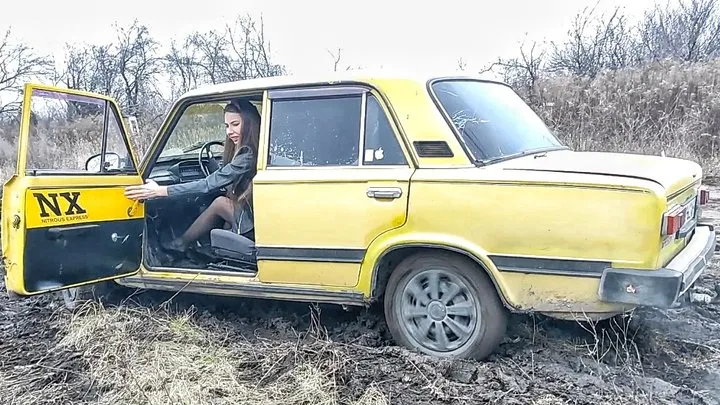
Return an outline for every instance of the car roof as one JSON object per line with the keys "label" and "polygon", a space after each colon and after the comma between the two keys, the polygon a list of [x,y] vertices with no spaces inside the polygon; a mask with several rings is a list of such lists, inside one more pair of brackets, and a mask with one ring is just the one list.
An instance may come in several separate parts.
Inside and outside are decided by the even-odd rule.
{"label": "car roof", "polygon": [[308,75],[284,75],[235,81],[200,86],[183,94],[181,98],[192,98],[200,96],[265,89],[290,86],[306,85],[329,84],[344,82],[352,82],[370,84],[375,84],[379,82],[396,81],[414,81],[424,86],[429,80],[441,78],[471,79],[489,81],[504,84],[498,81],[488,79],[473,75],[459,75],[455,73],[448,74],[436,73],[380,70],[382,71],[356,70],[347,71],[320,73]]}

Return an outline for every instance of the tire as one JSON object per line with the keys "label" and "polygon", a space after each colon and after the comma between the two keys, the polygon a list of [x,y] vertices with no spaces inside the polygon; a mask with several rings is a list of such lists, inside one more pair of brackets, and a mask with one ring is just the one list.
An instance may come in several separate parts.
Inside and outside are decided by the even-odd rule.
{"label": "tire", "polygon": [[75,310],[80,305],[90,300],[105,299],[116,293],[121,293],[124,288],[112,280],[101,282],[100,283],[71,288],[58,291],[57,293],[63,300],[63,304],[65,308],[71,311]]}
{"label": "tire", "polygon": [[[389,279],[384,299],[384,309],[386,321],[391,334],[398,345],[432,356],[482,360],[495,351],[506,333],[508,314],[487,274],[475,263],[465,258],[446,252],[429,252],[412,255],[401,262],[394,270]],[[434,299],[430,299],[432,279],[438,288]],[[439,326],[445,333],[438,335]]]}

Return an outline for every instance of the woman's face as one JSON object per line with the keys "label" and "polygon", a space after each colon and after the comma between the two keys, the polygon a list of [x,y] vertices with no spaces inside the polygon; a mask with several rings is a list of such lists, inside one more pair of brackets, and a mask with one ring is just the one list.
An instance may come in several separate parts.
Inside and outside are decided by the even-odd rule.
{"label": "woman's face", "polygon": [[241,138],[241,134],[242,118],[240,114],[231,112],[225,112],[225,119],[226,133],[229,139],[236,145],[240,144]]}

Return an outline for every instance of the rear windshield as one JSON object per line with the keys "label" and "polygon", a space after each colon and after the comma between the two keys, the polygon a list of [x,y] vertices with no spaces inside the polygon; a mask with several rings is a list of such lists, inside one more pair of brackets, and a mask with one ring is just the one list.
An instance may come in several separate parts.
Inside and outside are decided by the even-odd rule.
{"label": "rear windshield", "polygon": [[445,80],[432,83],[432,89],[442,107],[451,119],[453,125],[470,151],[474,159],[485,163],[547,150],[566,149],[531,108],[509,87],[501,84],[474,80]]}

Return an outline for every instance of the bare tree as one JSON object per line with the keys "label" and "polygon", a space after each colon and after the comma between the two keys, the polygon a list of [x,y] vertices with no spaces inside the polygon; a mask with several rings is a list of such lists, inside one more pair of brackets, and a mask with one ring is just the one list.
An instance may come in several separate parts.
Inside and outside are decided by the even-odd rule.
{"label": "bare tree", "polygon": [[338,72],[336,71],[341,70],[350,71],[355,69],[359,69],[362,67],[359,65],[343,65],[346,67],[342,68],[340,66],[341,64],[343,48],[338,47],[335,51],[330,51],[332,50],[326,49],[326,50],[331,57],[333,61],[333,71]]}
{"label": "bare tree", "polygon": [[664,6],[658,5],[646,13],[643,20],[640,24],[640,34],[643,50],[648,60],[658,60],[668,58],[678,59],[691,62],[695,62],[720,56],[720,0],[681,0],[677,8],[672,8],[668,3]]}
{"label": "bare tree", "polygon": [[538,95],[535,91],[537,81],[542,77],[545,66],[547,50],[544,46],[536,41],[529,43],[524,40],[519,47],[519,57],[511,58],[500,58],[489,66],[485,71],[490,71],[499,68],[499,72],[502,80],[524,95],[530,101],[535,101]]}
{"label": "bare tree", "polygon": [[270,45],[267,41],[264,34],[264,25],[262,16],[258,23],[249,15],[237,17],[235,24],[226,26],[227,39],[229,43],[231,69],[230,80],[241,80],[262,77],[278,76],[285,73],[285,67],[271,62],[270,53]]}
{"label": "bare tree", "polygon": [[467,62],[463,59],[465,58],[460,57],[457,61],[457,69],[460,71],[465,71],[467,68]]}
{"label": "bare tree", "polygon": [[[52,72],[53,60],[49,57],[36,54],[27,44],[14,41],[11,35],[11,30],[8,29],[0,39],[0,115],[16,112],[20,105],[19,97],[25,82],[49,76]],[[8,95],[12,101],[2,100],[3,95]]]}
{"label": "bare tree", "polygon": [[170,52],[166,55],[164,63],[166,71],[169,75],[168,79],[170,83],[173,98],[197,86],[202,80],[202,76],[198,66],[200,62],[200,55],[198,49],[190,44],[189,39],[185,39],[184,44],[179,46],[176,41],[171,41]]}
{"label": "bare tree", "polygon": [[122,97],[122,89],[118,84],[119,76],[118,59],[113,45],[103,45],[81,46],[67,44],[66,49],[65,63],[59,70],[57,74],[58,80],[68,88],[100,93],[116,98]]}
{"label": "bare tree", "polygon": [[632,28],[628,23],[627,18],[621,13],[619,8],[615,8],[609,17],[595,15],[597,3],[592,9],[586,8],[577,15],[568,34],[567,40],[558,44],[553,42],[552,51],[548,65],[548,69],[554,72],[567,73],[592,78],[605,69],[618,69],[638,63],[636,37]]}
{"label": "bare tree", "polygon": [[199,54],[194,63],[203,83],[209,83],[214,84],[228,81],[230,66],[230,61],[228,55],[229,43],[224,33],[212,30],[205,33],[201,33],[197,32],[191,35],[186,41],[189,49],[194,49]]}
{"label": "bare tree", "polygon": [[157,79],[162,70],[161,60],[157,55],[158,44],[150,35],[148,28],[135,21],[129,28],[116,27],[118,35],[118,42],[116,46],[117,62],[117,69],[123,91],[123,106],[127,114],[140,117],[145,109],[143,104],[156,97],[148,97],[157,95]]}
{"label": "bare tree", "polygon": [[337,71],[338,70],[338,66],[341,60],[342,48],[336,48],[338,49],[334,52],[329,50],[326,50],[333,59],[333,71]]}
{"label": "bare tree", "polygon": [[117,41],[109,44],[95,45],[66,45],[66,56],[64,65],[58,69],[56,74],[59,82],[70,88],[105,94],[114,98],[120,103],[124,116],[135,116],[142,127],[154,128],[167,109],[168,101],[164,99],[159,87],[161,76],[165,73],[161,59],[157,54],[158,44],[151,36],[147,27],[134,21],[129,27],[116,27]]}
{"label": "bare tree", "polygon": [[169,52],[165,59],[165,65],[167,70],[177,75],[173,83],[174,93],[181,93],[201,84],[213,84],[236,80],[240,80],[284,74],[286,71],[284,66],[273,62],[269,44],[265,37],[262,19],[258,22],[248,15],[238,16],[234,23],[226,25],[223,31],[213,30],[205,32],[195,32],[186,37],[181,48],[174,41]]}

